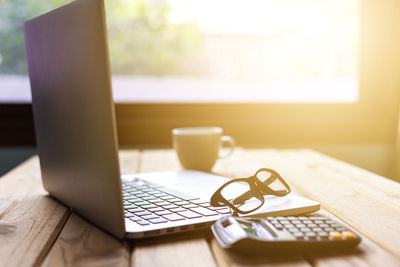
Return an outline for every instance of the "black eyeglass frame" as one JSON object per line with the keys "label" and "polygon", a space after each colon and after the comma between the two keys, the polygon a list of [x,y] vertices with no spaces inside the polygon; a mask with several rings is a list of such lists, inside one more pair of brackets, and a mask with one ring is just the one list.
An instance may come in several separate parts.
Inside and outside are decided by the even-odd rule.
{"label": "black eyeglass frame", "polygon": [[[253,175],[247,178],[241,178],[233,179],[229,181],[220,187],[212,196],[210,200],[210,205],[216,207],[223,206],[227,206],[234,211],[234,213],[248,214],[260,208],[265,202],[264,195],[285,196],[291,192],[291,188],[287,183],[275,170],[267,168],[261,168]],[[229,185],[236,182],[244,182],[248,183],[250,190],[235,198],[233,202],[224,198],[221,194],[222,190]],[[242,204],[251,197],[255,197],[261,201],[260,205],[257,207],[248,211],[243,211],[236,207],[235,204]],[[277,178],[285,186],[286,190],[275,190],[271,189],[268,185],[275,181]],[[272,175],[263,182],[258,179],[257,175],[262,172],[268,172]]]}

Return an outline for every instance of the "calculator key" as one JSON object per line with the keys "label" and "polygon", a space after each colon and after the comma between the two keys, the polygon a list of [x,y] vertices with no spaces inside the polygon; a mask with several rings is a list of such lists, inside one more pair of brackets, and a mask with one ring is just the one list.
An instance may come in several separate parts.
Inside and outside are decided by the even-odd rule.
{"label": "calculator key", "polygon": [[340,239],[342,238],[342,234],[339,232],[335,231],[331,231],[330,233],[329,231],[329,236],[333,239]]}
{"label": "calculator key", "polygon": [[323,224],[319,224],[320,227],[329,227],[329,225],[327,224],[321,223]]}
{"label": "calculator key", "polygon": [[296,227],[301,228],[306,227],[306,225],[304,224],[295,224]]}
{"label": "calculator key", "polygon": [[343,231],[342,234],[343,237],[347,239],[352,239],[356,238],[356,236],[353,232],[349,231]]}
{"label": "calculator key", "polygon": [[287,230],[290,231],[288,232],[295,233],[300,232],[300,230],[296,228],[291,228]]}
{"label": "calculator key", "polygon": [[300,232],[296,233],[294,233],[293,236],[297,239],[303,239],[304,238],[304,234]]}
{"label": "calculator key", "polygon": [[299,220],[293,220],[292,223],[295,224],[301,224],[303,223]]}
{"label": "calculator key", "polygon": [[312,223],[308,224],[307,223],[307,227],[314,228],[312,227],[317,227],[317,225]]}
{"label": "calculator key", "polygon": [[340,232],[345,231],[346,231],[346,228],[342,227],[336,227],[335,230]]}
{"label": "calculator key", "polygon": [[331,227],[325,227],[324,230],[328,232],[333,231],[335,231],[335,229]]}
{"label": "calculator key", "polygon": [[276,229],[278,230],[282,230],[284,228],[283,225],[279,224],[273,224]]}
{"label": "calculator key", "polygon": [[312,221],[310,220],[302,220],[302,223],[307,224],[312,224]]}
{"label": "calculator key", "polygon": [[328,233],[326,232],[318,232],[317,234],[320,238],[324,238],[323,239],[328,237]]}
{"label": "calculator key", "polygon": [[320,217],[317,216],[313,217],[309,217],[310,219],[315,220],[325,220],[329,218],[325,217]]}
{"label": "calculator key", "polygon": [[312,239],[316,238],[316,234],[313,232],[309,232],[305,233],[305,236],[311,239]]}
{"label": "calculator key", "polygon": [[315,232],[320,232],[324,231],[320,228],[316,227],[317,228],[312,228],[312,231]]}
{"label": "calculator key", "polygon": [[301,232],[311,232],[311,230],[310,229],[306,227],[301,227],[303,228],[299,228]]}

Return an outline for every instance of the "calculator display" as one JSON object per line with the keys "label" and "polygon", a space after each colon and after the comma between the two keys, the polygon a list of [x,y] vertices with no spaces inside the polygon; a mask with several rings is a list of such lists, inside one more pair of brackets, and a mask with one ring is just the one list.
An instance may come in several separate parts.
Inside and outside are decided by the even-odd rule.
{"label": "calculator display", "polygon": [[243,222],[239,222],[239,226],[246,232],[254,235],[257,235],[257,233],[255,229],[253,228],[252,224],[248,223],[241,221]]}

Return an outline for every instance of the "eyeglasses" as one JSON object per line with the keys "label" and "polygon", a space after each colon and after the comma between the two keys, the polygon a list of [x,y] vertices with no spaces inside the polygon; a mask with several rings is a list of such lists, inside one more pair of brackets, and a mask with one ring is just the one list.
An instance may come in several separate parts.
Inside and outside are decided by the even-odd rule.
{"label": "eyeglasses", "polygon": [[291,192],[291,188],[281,176],[274,170],[267,168],[261,168],[254,175],[247,178],[240,178],[231,180],[220,187],[212,196],[210,202],[211,206],[218,207],[223,206],[227,206],[233,210],[234,214],[248,214],[260,208],[265,203],[264,195],[285,196]]}

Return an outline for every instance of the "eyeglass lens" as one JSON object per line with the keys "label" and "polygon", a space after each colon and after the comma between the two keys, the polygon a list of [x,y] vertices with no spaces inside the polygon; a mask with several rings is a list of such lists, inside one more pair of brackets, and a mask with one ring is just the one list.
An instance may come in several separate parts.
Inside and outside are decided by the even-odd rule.
{"label": "eyeglass lens", "polygon": [[249,196],[249,198],[244,201],[239,201],[241,202],[236,204],[235,199],[242,195],[251,191],[251,188],[249,183],[241,181],[237,181],[239,182],[234,182],[229,184],[222,189],[221,192],[221,196],[227,200],[238,209],[242,212],[247,212],[255,209],[260,207],[263,203],[261,200],[254,196],[253,195]]}
{"label": "eyeglass lens", "polygon": [[271,189],[276,192],[286,192],[289,190],[288,189],[276,175],[268,171],[261,171],[256,174],[256,178],[260,181],[265,185],[266,185]]}

